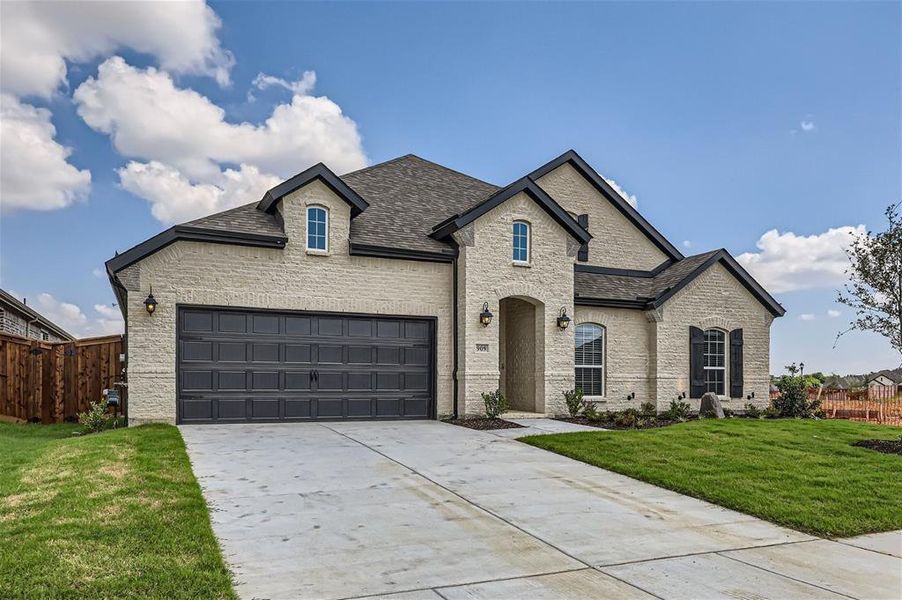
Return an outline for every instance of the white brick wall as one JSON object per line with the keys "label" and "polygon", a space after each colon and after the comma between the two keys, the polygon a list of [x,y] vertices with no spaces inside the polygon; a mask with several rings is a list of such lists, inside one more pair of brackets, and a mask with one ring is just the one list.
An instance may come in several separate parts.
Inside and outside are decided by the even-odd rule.
{"label": "white brick wall", "polygon": [[[459,265],[459,405],[463,414],[480,414],[484,409],[480,394],[500,387],[501,364],[509,364],[525,374],[508,393],[529,399],[522,386],[534,388],[534,410],[554,415],[566,412],[561,392],[574,386],[574,332],[578,323],[595,322],[607,328],[606,408],[616,409],[650,400],[663,409],[682,391],[688,391],[688,326],[744,329],[745,395],[755,391],[757,404],[765,405],[768,397],[770,313],[720,265],[715,265],[658,310],[650,313],[631,310],[573,306],[574,245],[568,234],[534,202],[522,193],[485,214],[455,236],[461,246]],[[314,182],[288,196],[281,205],[289,242],[284,250],[180,241],[121,271],[118,277],[128,289],[128,338],[131,423],[176,420],[176,304],[196,304],[437,317],[437,405],[439,416],[452,414],[452,266],[448,264],[349,256],[348,251],[349,207],[323,184]],[[590,262],[616,267],[650,269],[664,259],[657,249],[617,214],[589,219],[597,235]],[[578,183],[582,178],[563,167],[543,178],[543,185],[571,211],[603,215],[609,203]],[[313,203],[330,209],[329,256],[309,255],[305,249],[305,207]],[[524,331],[529,319],[520,314],[520,331],[507,337],[511,361],[501,355],[501,299],[513,296],[533,304],[535,331]],[[531,265],[524,267],[512,265],[512,222],[523,219],[531,224]],[[153,317],[146,314],[143,303],[151,285],[160,304]],[[478,322],[483,303],[487,301],[496,318],[487,329]],[[574,319],[566,331],[559,330],[555,319],[563,306]],[[523,352],[523,344],[534,338],[534,352]],[[477,343],[488,345],[488,352],[476,352]],[[747,400],[732,401],[734,408],[741,408]],[[600,231],[603,222],[611,229]]]}
{"label": "white brick wall", "polygon": [[[466,414],[479,414],[485,410],[480,394],[499,388],[500,371],[499,356],[500,327],[498,320],[500,299],[513,296],[528,300],[535,305],[537,330],[535,338],[536,411],[554,414],[565,412],[561,391],[573,388],[573,330],[560,331],[555,322],[562,305],[572,314],[573,298],[573,256],[568,255],[569,234],[533,201],[521,193],[482,216],[470,225],[473,229],[456,236],[461,244],[459,293],[460,367],[460,392]],[[529,267],[512,265],[512,225],[514,220],[525,220],[531,224],[531,263]],[[483,303],[487,301],[496,319],[489,327],[483,327],[478,319]],[[489,352],[476,352],[476,344],[488,344]]]}
{"label": "white brick wall", "polygon": [[[440,416],[452,413],[451,360],[451,264],[445,264],[350,256],[348,252],[349,206],[318,181],[291,194],[282,203],[288,243],[284,250],[182,241],[177,242],[126,269],[119,277],[130,287],[128,296],[129,414],[132,425],[152,421],[174,422],[176,417],[176,304],[202,304],[299,310],[334,311],[437,317],[437,408]],[[305,253],[305,206],[319,203],[330,210],[330,256],[313,256]],[[152,317],[147,314],[142,303],[151,285],[160,306]]]}
{"label": "white brick wall", "polygon": [[[744,396],[755,393],[755,405],[766,406],[769,400],[769,355],[770,327],[774,316],[718,262],[670,299],[659,312],[659,321],[653,324],[652,337],[657,357],[655,368],[657,405],[663,409],[684,390],[689,395],[689,327],[694,326],[703,329],[718,328],[727,332],[737,328],[743,328],[743,368]],[[744,398],[725,401],[725,406],[739,410],[750,401]],[[729,395],[730,372],[727,364],[725,392]],[[689,402],[697,409],[698,398]],[[729,346],[727,337],[727,362],[729,362]]]}
{"label": "white brick wall", "polygon": [[589,259],[585,264],[632,269],[651,270],[669,258],[567,162],[539,179],[537,183],[566,210],[574,215],[589,214],[589,230],[593,237],[589,244]]}

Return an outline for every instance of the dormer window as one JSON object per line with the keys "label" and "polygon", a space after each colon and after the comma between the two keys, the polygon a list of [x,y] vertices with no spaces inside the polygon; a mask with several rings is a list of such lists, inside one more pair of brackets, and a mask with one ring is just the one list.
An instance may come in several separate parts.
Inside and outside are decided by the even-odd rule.
{"label": "dormer window", "polygon": [[326,208],[319,206],[311,206],[307,208],[307,250],[326,252],[328,249],[328,212]]}
{"label": "dormer window", "polygon": [[524,221],[514,221],[512,233],[513,249],[513,261],[516,263],[528,263],[530,259],[530,227],[528,223]]}

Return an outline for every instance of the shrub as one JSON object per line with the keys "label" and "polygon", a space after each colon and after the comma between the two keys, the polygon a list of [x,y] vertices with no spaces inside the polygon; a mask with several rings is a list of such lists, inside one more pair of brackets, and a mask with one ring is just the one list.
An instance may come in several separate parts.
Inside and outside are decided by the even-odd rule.
{"label": "shrub", "polygon": [[668,419],[676,421],[685,421],[688,417],[690,415],[691,407],[688,403],[676,400],[672,400],[669,408],[665,413],[665,415]]}
{"label": "shrub", "polygon": [[503,413],[507,411],[508,407],[507,401],[503,393],[499,390],[488,393],[482,393],[481,395],[485,405],[485,412],[487,417],[492,419],[497,418]]}
{"label": "shrub", "polygon": [[750,403],[749,403],[744,406],[745,411],[745,415],[750,418],[760,419],[763,415],[762,410],[755,405]]}
{"label": "shrub", "polygon": [[584,394],[581,388],[571,389],[571,390],[562,392],[564,396],[568,411],[570,416],[574,418],[578,416],[581,410],[584,410],[590,405],[584,401]]}
{"label": "shrub", "polygon": [[586,419],[590,421],[595,422],[602,420],[602,415],[597,409],[596,405],[593,403],[584,401],[583,406],[583,415]]}
{"label": "shrub", "polygon": [[631,428],[636,427],[638,420],[638,412],[634,409],[626,409],[614,414],[614,418],[613,420],[614,424],[620,427],[624,427]]}
{"label": "shrub", "polygon": [[656,405],[651,402],[645,402],[640,405],[640,413],[644,416],[651,417],[655,417],[657,414]]}
{"label": "shrub", "polygon": [[115,425],[115,419],[106,415],[107,406],[104,400],[92,403],[87,411],[78,414],[78,421],[84,428],[82,433],[94,433],[103,431]]}
{"label": "shrub", "polygon": [[722,408],[724,415],[725,418],[731,418],[734,416],[734,412],[732,409],[724,407],[725,408]]}
{"label": "shrub", "polygon": [[772,406],[777,416],[781,417],[804,418],[815,418],[823,416],[819,399],[809,400],[805,376],[798,374],[800,369],[793,364],[787,367],[789,374],[783,376],[777,381],[776,385],[780,391],[780,395],[772,401]]}

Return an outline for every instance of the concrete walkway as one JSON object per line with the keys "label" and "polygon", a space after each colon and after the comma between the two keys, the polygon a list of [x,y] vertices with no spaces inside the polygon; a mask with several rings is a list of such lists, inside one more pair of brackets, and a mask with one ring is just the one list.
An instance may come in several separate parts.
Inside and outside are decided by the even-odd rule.
{"label": "concrete walkway", "polygon": [[244,598],[315,598],[388,597],[400,600],[476,598],[841,598],[896,599],[902,595],[901,537],[899,532],[838,542],[817,539],[495,435],[436,422],[182,426],[195,472],[210,506],[214,530],[235,576],[237,592]]}

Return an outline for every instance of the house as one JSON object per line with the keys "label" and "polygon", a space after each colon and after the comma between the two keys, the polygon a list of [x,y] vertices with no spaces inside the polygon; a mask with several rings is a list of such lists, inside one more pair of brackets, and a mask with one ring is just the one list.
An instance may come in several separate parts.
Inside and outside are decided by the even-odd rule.
{"label": "house", "polygon": [[31,339],[53,342],[71,341],[76,338],[39,313],[27,306],[25,302],[19,300],[4,290],[0,289],[0,333],[5,333]]}
{"label": "house", "polygon": [[874,373],[867,377],[866,383],[869,397],[882,397],[894,395],[902,386],[902,378],[893,372],[888,370],[884,370],[879,372]]}
{"label": "house", "polygon": [[823,388],[837,390],[847,390],[852,387],[847,379],[847,378],[836,375],[832,375],[825,378],[823,385]]}
{"label": "house", "polygon": [[107,270],[127,324],[131,424],[158,421],[188,423],[325,419],[427,419],[484,412],[481,393],[501,388],[514,410],[546,414],[565,413],[562,391],[578,387],[601,408],[618,408],[652,402],[662,409],[677,397],[695,400],[710,390],[737,406],[768,401],[770,324],[785,311],[724,249],[686,257],[601,178],[576,152],[570,151],[502,188],[409,154],[339,177],[320,163],[266,192],[258,202],[175,226],[107,261]]}

